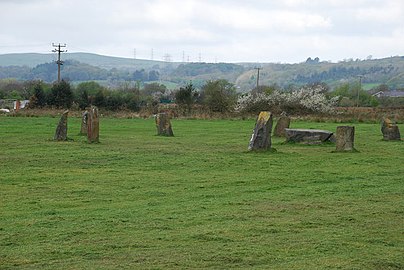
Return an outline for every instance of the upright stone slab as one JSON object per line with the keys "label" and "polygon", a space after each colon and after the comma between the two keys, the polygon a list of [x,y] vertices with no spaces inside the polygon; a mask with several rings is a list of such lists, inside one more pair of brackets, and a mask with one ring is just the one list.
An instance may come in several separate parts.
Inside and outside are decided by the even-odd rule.
{"label": "upright stone slab", "polygon": [[88,143],[98,143],[99,141],[99,117],[98,108],[94,106],[92,106],[88,112],[87,127],[87,137]]}
{"label": "upright stone slab", "polygon": [[354,127],[352,126],[338,126],[336,132],[336,152],[354,151]]}
{"label": "upright stone slab", "polygon": [[274,130],[274,135],[278,137],[286,137],[286,134],[285,129],[290,127],[290,118],[286,116],[281,116],[277,122],[277,123]]}
{"label": "upright stone slab", "polygon": [[82,116],[81,127],[80,134],[85,135],[87,135],[87,131],[88,115],[88,111],[86,110],[87,111],[83,112]]}
{"label": "upright stone slab", "polygon": [[158,113],[155,118],[155,120],[157,131],[157,135],[162,136],[174,136],[171,124],[170,119],[167,113]]}
{"label": "upright stone slab", "polygon": [[59,141],[66,141],[67,139],[67,128],[68,110],[64,111],[61,117],[57,127],[56,130],[54,137],[54,140]]}
{"label": "upright stone slab", "polygon": [[273,122],[273,118],[271,113],[266,111],[262,111],[259,115],[256,122],[255,128],[254,128],[252,136],[249,143],[248,150],[251,151],[263,150],[267,150],[271,148],[271,134]]}
{"label": "upright stone slab", "polygon": [[383,140],[401,140],[399,129],[397,125],[392,122],[389,118],[384,118],[382,121],[381,130],[383,134]]}

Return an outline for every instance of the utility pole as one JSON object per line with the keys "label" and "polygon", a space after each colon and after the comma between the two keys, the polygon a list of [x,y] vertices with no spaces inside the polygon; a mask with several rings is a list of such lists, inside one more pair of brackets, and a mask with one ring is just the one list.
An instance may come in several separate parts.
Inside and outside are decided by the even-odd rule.
{"label": "utility pole", "polygon": [[61,48],[66,47],[66,44],[61,45],[60,43],[57,45],[53,43],[52,42],[52,46],[57,48],[51,51],[53,52],[57,52],[58,54],[58,60],[56,62],[58,65],[58,84],[60,81],[60,66],[63,65],[63,61],[60,60],[61,56],[62,51],[63,52],[67,52],[67,50],[61,50]]}
{"label": "utility pole", "polygon": [[357,107],[359,107],[359,100],[360,92],[362,88],[362,79],[363,75],[358,75],[359,79],[359,88],[357,92]]}
{"label": "utility pole", "polygon": [[166,54],[163,56],[163,60],[166,62],[171,62],[171,55],[170,54]]}
{"label": "utility pole", "polygon": [[260,70],[263,68],[258,67],[254,68],[257,69],[257,75],[256,88],[258,91],[259,84],[259,80]]}

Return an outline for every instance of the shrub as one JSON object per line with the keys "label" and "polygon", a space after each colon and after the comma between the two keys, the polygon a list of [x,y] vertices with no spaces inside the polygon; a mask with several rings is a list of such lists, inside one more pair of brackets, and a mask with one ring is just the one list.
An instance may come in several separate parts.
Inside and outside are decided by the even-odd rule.
{"label": "shrub", "polygon": [[333,112],[334,107],[339,97],[328,99],[324,93],[324,89],[320,86],[314,86],[312,87],[305,87],[289,92],[282,92],[275,90],[270,94],[259,93],[254,95],[250,93],[242,96],[239,98],[235,109],[240,112],[252,112],[256,113],[260,111],[267,110],[277,113],[284,111],[290,114],[327,113]]}
{"label": "shrub", "polygon": [[52,86],[51,91],[48,102],[48,105],[54,106],[58,108],[69,108],[72,106],[73,100],[73,93],[72,91],[69,83],[63,80],[61,82],[57,83],[56,83]]}
{"label": "shrub", "polygon": [[[365,107],[377,107],[379,104],[378,100],[368,92],[360,88],[360,85],[354,84],[344,83],[336,88],[333,92],[329,93],[333,96],[339,96],[339,106],[344,107],[356,106]],[[381,85],[378,89],[385,89],[386,86]]]}
{"label": "shrub", "polygon": [[175,99],[176,105],[177,103],[180,108],[180,110],[184,112],[191,113],[192,107],[192,106],[195,102],[197,97],[197,93],[192,83],[188,83],[184,88],[182,86],[175,94]]}
{"label": "shrub", "polygon": [[226,80],[217,80],[215,81],[209,81],[202,87],[201,92],[202,99],[204,104],[213,112],[222,112],[220,113],[231,111],[234,107],[237,100],[237,95],[235,86]]}
{"label": "shrub", "polygon": [[32,96],[30,97],[30,101],[29,106],[32,108],[41,108],[45,106],[46,104],[46,96],[41,82],[38,82],[34,87],[34,92]]}

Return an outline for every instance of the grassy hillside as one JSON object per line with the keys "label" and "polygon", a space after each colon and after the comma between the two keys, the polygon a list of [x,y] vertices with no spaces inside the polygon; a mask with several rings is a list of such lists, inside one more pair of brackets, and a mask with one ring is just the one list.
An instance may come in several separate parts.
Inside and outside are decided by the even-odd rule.
{"label": "grassy hillside", "polygon": [[[98,67],[109,69],[114,68],[121,69],[125,68],[138,69],[144,68],[147,69],[151,68],[156,65],[161,65],[166,63],[161,61],[156,61],[137,59],[114,57],[88,53],[62,53],[62,60],[74,60],[83,63]],[[4,54],[0,55],[0,66],[23,66],[34,67],[40,64],[52,62],[57,60],[57,56],[55,53],[51,54],[23,53],[17,54]],[[175,63],[172,64],[175,66]]]}
{"label": "grassy hillside", "polygon": [[25,66],[33,68],[34,67],[40,64],[52,62],[57,60],[57,55],[55,54],[50,54],[28,53],[14,53],[12,54],[0,54],[0,66],[4,67],[11,66]]}
{"label": "grassy hillside", "polygon": [[[387,84],[392,88],[404,88],[404,57],[390,57],[390,58],[371,60],[342,62],[336,63],[321,62],[317,63],[283,64],[262,64],[262,69],[260,73],[260,84],[265,85],[269,85],[275,83],[284,87],[290,84],[300,85],[317,82],[324,82],[328,84],[332,87],[345,82],[358,82],[358,75],[363,75],[362,83],[367,84]],[[256,83],[256,70],[251,69],[237,78],[236,84],[244,89],[253,88]]]}
{"label": "grassy hillside", "polygon": [[[109,69],[113,68],[122,69],[150,69],[156,66],[168,64],[162,61],[157,61],[137,59],[124,58],[107,56],[85,53],[72,53],[65,56],[66,59],[70,59],[89,64],[98,67]],[[174,63],[170,63],[170,65],[176,66],[179,64]]]}
{"label": "grassy hillside", "polygon": [[[179,63],[112,57],[86,53],[65,53],[62,59],[66,61],[77,62],[87,66],[81,67],[77,65],[70,69],[69,80],[74,81],[81,81],[83,76],[76,77],[85,70],[87,80],[107,80],[113,78],[114,81],[125,81],[133,79],[132,75],[135,70],[158,71],[161,80],[174,83],[180,85],[192,81],[198,86],[202,85],[208,80],[225,79],[237,85],[238,89],[243,92],[249,91],[255,87],[257,73],[255,64],[249,63],[232,64],[226,63]],[[363,75],[362,82],[364,86],[373,86],[381,84],[386,84],[392,89],[404,88],[404,57],[397,56],[383,59],[356,61],[346,61],[337,63],[321,62],[314,61],[296,64],[279,64],[271,63],[259,64],[262,68],[260,75],[260,85],[266,85],[277,84],[282,87],[286,87],[290,85],[303,85],[316,82],[325,82],[332,88],[346,82],[358,82],[358,75]],[[37,66],[56,61],[56,54],[6,54],[0,56],[0,78],[35,79],[36,73],[23,68],[9,67],[12,66],[27,66],[35,70]],[[42,75],[39,79],[53,78],[56,68],[54,68],[46,74]],[[113,75],[120,73],[119,77]],[[105,74],[102,78],[99,74]]]}
{"label": "grassy hillside", "polygon": [[[208,120],[173,120],[174,137],[157,137],[153,119],[100,119],[100,144],[88,145],[84,138],[77,135],[80,129],[80,118],[69,118],[69,142],[55,142],[51,140],[59,119],[46,117],[24,118],[0,116],[0,268],[5,269],[276,269],[404,269],[403,202],[404,149],[402,143],[381,141],[380,124],[355,124],[355,143],[358,153],[333,153],[334,145],[310,145],[284,144],[282,139],[274,138],[273,143],[277,153],[248,153],[246,150],[254,121]],[[292,122],[293,127],[335,130],[335,123]]]}

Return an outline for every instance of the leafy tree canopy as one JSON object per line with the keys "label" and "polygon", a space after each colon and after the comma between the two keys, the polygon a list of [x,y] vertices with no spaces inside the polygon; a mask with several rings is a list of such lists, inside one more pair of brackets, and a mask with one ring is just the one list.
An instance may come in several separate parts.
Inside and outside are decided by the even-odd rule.
{"label": "leafy tree canopy", "polygon": [[207,105],[210,110],[214,112],[227,112],[231,110],[234,106],[237,99],[237,95],[235,86],[226,80],[217,80],[213,81],[209,81],[202,87],[201,94],[202,95],[204,104]]}

